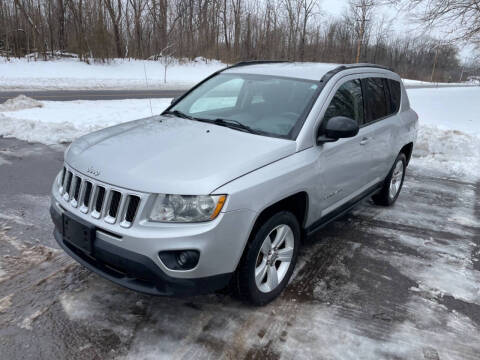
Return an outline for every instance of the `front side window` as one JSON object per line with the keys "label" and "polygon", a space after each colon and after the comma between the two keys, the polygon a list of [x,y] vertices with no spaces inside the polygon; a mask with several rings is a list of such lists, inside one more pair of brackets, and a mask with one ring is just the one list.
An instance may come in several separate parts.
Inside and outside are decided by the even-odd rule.
{"label": "front side window", "polygon": [[360,80],[353,80],[345,83],[338,89],[331,101],[324,115],[324,124],[331,118],[337,116],[342,116],[350,118],[357,121],[360,126],[363,122],[364,116],[363,100],[362,89]]}
{"label": "front side window", "polygon": [[384,79],[380,78],[366,78],[366,87],[367,93],[366,97],[367,101],[366,101],[370,114],[368,122],[371,122],[387,116],[390,114],[390,110],[388,108],[388,104],[386,96],[387,92],[386,92]]}
{"label": "front side window", "polygon": [[318,95],[319,87],[319,82],[300,79],[251,74],[237,74],[221,73],[208,80],[192,91],[171,108],[168,112],[180,112],[193,119],[212,122],[224,120],[222,124],[226,123],[246,126],[259,134],[290,139],[294,139],[294,131],[303,120],[314,98]]}

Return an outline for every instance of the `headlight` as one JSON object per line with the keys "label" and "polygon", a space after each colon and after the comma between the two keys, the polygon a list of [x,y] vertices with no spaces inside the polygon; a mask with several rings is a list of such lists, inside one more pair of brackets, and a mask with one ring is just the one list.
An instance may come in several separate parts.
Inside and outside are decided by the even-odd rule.
{"label": "headlight", "polygon": [[213,220],[218,216],[226,200],[226,195],[203,195],[199,196],[185,195],[178,195],[158,194],[149,217],[149,221],[164,222],[201,222]]}

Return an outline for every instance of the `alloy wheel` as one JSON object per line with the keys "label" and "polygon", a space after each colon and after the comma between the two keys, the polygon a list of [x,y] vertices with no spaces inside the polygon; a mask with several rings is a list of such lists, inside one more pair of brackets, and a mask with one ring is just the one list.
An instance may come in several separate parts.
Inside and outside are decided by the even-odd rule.
{"label": "alloy wheel", "polygon": [[263,242],[256,259],[255,268],[255,282],[258,289],[262,292],[267,293],[272,291],[281,283],[289,269],[293,257],[295,244],[293,232],[289,225],[283,224],[272,229]]}
{"label": "alloy wheel", "polygon": [[398,161],[395,167],[390,181],[389,190],[389,195],[390,199],[394,199],[395,197],[398,193],[400,189],[402,183],[404,168],[403,163],[402,161]]}

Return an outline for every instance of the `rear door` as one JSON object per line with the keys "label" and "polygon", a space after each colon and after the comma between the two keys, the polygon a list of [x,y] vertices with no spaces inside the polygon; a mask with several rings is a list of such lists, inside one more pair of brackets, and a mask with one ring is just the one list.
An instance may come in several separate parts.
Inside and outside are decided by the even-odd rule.
{"label": "rear door", "polygon": [[369,77],[362,80],[365,97],[366,113],[365,120],[361,127],[362,138],[361,142],[365,148],[371,159],[368,177],[370,181],[383,180],[393,164],[395,153],[395,141],[394,137],[397,124],[396,114],[398,111],[398,107],[392,100],[390,94],[390,87],[387,79],[380,77]]}

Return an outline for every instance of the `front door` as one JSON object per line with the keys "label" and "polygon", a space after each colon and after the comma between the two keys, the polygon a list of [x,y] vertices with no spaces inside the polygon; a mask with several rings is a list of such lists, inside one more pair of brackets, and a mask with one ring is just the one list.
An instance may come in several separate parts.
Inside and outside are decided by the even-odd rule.
{"label": "front door", "polygon": [[[318,187],[315,192],[320,204],[315,214],[317,218],[324,217],[334,210],[359,196],[370,187],[374,185],[371,180],[370,171],[373,165],[374,159],[373,155],[366,150],[369,136],[369,129],[363,127],[355,137],[342,139],[330,143],[326,143],[317,146],[318,154],[318,160],[316,164],[318,176]],[[364,122],[365,116],[362,85],[360,79],[346,80],[338,86],[323,117],[322,124],[335,116],[344,116],[356,120],[360,127]]]}

